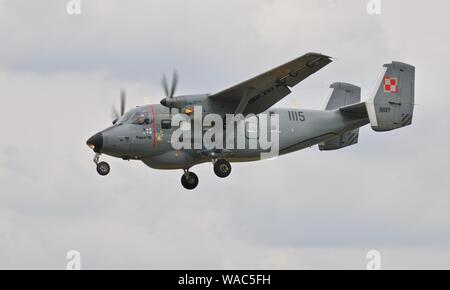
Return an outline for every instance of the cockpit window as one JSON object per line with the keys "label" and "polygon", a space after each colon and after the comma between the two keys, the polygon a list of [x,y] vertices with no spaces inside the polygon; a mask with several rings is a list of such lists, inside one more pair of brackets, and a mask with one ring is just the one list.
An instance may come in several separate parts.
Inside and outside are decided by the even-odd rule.
{"label": "cockpit window", "polygon": [[117,124],[126,124],[143,125],[147,125],[152,123],[152,117],[149,111],[144,109],[135,109],[124,114],[124,116],[118,120]]}
{"label": "cockpit window", "polygon": [[148,111],[137,111],[131,119],[130,123],[137,125],[147,125],[151,123],[151,116]]}
{"label": "cockpit window", "polygon": [[135,113],[131,111],[126,113],[118,120],[118,122],[116,123],[120,124],[124,124],[128,122],[131,117],[131,116]]}

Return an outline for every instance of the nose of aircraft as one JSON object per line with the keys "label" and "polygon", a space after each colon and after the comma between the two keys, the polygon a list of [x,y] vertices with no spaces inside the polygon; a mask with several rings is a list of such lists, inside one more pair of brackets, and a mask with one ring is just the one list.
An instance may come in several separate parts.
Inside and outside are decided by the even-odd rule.
{"label": "nose of aircraft", "polygon": [[86,144],[92,149],[96,152],[99,153],[102,148],[103,144],[103,135],[100,133],[98,133],[96,134],[87,140]]}

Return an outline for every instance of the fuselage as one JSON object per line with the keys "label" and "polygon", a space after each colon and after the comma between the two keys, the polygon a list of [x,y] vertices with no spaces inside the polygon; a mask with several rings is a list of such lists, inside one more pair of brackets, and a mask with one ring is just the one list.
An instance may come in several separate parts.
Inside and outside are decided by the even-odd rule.
{"label": "fuselage", "polygon": [[[263,139],[270,139],[277,135],[278,142],[276,155],[282,155],[297,151],[332,139],[345,132],[364,126],[370,120],[352,117],[342,114],[339,110],[329,111],[280,108],[273,108],[254,117],[251,125],[241,124],[245,133],[245,147],[238,147],[237,141],[233,142],[234,146],[226,146],[227,135],[225,130],[223,148],[208,149],[203,146],[191,146],[190,148],[174,149],[172,136],[179,126],[172,126],[172,119],[178,112],[158,104],[139,107],[129,111],[111,127],[104,130],[96,135],[99,143],[101,137],[101,145],[97,152],[128,160],[140,160],[150,167],[157,169],[186,169],[198,164],[209,162],[213,158],[225,159],[231,162],[244,162],[260,160],[263,153],[271,151],[266,147],[262,148],[259,143]],[[265,122],[261,120],[272,120],[273,116],[277,116],[278,121],[276,126],[270,121]],[[192,126],[193,130],[199,127],[203,137],[208,128]],[[237,129],[234,138],[238,136]],[[262,134],[265,129],[267,134]]]}

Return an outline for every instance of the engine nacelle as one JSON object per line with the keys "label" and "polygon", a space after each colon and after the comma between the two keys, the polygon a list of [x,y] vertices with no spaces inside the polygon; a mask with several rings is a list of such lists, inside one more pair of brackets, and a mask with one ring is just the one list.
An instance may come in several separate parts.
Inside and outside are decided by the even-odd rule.
{"label": "engine nacelle", "polygon": [[205,100],[207,99],[208,95],[206,94],[202,94],[200,95],[189,95],[181,96],[170,98],[165,97],[167,98],[162,99],[160,103],[164,106],[170,108],[174,108],[179,109],[181,112],[183,108],[196,106],[197,105],[202,105]]}

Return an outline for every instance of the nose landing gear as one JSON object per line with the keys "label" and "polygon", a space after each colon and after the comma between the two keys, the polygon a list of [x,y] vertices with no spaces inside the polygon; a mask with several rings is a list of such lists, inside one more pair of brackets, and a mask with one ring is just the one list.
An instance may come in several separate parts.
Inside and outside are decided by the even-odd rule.
{"label": "nose landing gear", "polygon": [[181,179],[181,184],[182,182],[183,187],[189,190],[193,190],[194,189],[198,186],[199,182],[199,178],[198,177],[195,173],[191,172],[187,169],[185,169]]}
{"label": "nose landing gear", "polygon": [[104,162],[99,162],[99,159],[100,155],[101,154],[97,153],[94,158],[93,160],[96,165],[96,169],[99,175],[100,174],[101,176],[105,176],[109,174],[110,172],[110,167],[108,163]]}

